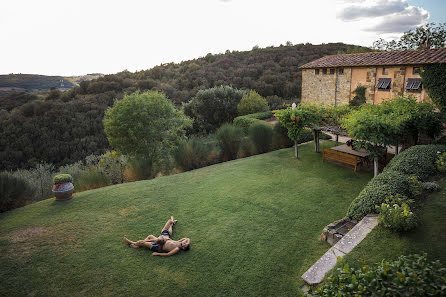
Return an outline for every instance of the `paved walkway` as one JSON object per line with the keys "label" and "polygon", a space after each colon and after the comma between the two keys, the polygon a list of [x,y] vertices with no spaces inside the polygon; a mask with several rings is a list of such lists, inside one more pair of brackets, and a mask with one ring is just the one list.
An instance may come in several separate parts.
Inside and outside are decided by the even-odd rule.
{"label": "paved walkway", "polygon": [[340,240],[332,247],[311,267],[301,276],[307,284],[312,285],[319,284],[327,273],[336,265],[338,257],[342,258],[347,254],[366,237],[369,232],[378,224],[377,215],[367,215],[356,225]]}

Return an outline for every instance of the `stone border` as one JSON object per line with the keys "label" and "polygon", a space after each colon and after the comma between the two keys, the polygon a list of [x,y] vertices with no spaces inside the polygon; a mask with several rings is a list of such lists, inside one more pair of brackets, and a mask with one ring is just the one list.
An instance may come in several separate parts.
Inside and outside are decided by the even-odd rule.
{"label": "stone border", "polygon": [[347,254],[367,236],[378,223],[377,215],[370,214],[365,217],[355,226],[341,239],[332,247],[315,263],[302,275],[302,279],[309,285],[316,285],[320,283],[328,272],[336,265],[338,257],[341,258]]}

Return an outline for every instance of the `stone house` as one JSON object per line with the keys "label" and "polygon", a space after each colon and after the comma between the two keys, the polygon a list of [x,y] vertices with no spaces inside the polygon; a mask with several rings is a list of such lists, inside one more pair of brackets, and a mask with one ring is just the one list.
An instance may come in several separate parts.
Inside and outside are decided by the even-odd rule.
{"label": "stone house", "polygon": [[418,101],[431,100],[425,91],[419,73],[424,64],[446,63],[446,47],[437,49],[394,51],[336,55],[329,55],[298,67],[302,70],[302,97],[301,102],[328,105],[336,105],[347,104],[355,96],[354,91],[360,85],[366,87],[366,97],[367,103],[378,104],[397,95],[413,95]]}

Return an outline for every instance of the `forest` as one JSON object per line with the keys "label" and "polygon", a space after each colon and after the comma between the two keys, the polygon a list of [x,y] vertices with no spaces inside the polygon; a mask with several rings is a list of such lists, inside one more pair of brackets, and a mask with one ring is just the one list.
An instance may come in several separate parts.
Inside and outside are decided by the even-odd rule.
{"label": "forest", "polygon": [[60,166],[78,161],[92,154],[101,154],[110,148],[104,132],[102,121],[106,109],[125,95],[137,91],[156,90],[165,93],[178,108],[190,101],[198,91],[222,85],[228,85],[241,90],[254,90],[267,99],[271,108],[279,108],[285,100],[299,101],[301,93],[301,73],[298,66],[326,55],[358,50],[357,46],[338,43],[316,45],[304,44],[262,48],[255,47],[250,51],[227,51],[223,54],[208,54],[204,57],[178,63],[166,63],[147,70],[135,72],[123,71],[117,74],[107,75],[93,80],[80,82],[79,86],[67,91],[62,92],[54,88],[44,93],[32,94],[24,92],[14,92],[0,98],[0,170],[12,170],[20,168],[30,168],[41,162],[51,163],[56,166]]}

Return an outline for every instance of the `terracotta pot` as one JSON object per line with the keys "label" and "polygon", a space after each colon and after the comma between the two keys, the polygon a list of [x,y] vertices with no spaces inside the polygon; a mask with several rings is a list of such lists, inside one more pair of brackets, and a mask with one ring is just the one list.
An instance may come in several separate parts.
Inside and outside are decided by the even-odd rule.
{"label": "terracotta pot", "polygon": [[52,191],[57,201],[62,201],[71,199],[73,193],[74,187],[72,183],[63,183],[59,184],[55,184],[53,187]]}

